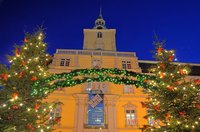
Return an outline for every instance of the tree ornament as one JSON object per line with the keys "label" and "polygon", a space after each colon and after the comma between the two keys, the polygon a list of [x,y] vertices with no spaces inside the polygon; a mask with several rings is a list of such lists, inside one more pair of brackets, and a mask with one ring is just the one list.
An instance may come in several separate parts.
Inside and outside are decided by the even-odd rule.
{"label": "tree ornament", "polygon": [[62,117],[56,117],[55,120],[56,123],[60,122],[61,118]]}
{"label": "tree ornament", "polygon": [[36,76],[32,76],[31,81],[36,81],[37,79],[37,77]]}
{"label": "tree ornament", "polygon": [[18,78],[22,78],[25,74],[25,72],[23,71],[19,73]]}
{"label": "tree ornament", "polygon": [[160,106],[159,105],[155,105],[154,108],[157,112],[158,111],[160,110]]}
{"label": "tree ornament", "polygon": [[158,47],[157,49],[157,53],[160,54],[164,51],[162,47]]}
{"label": "tree ornament", "polygon": [[168,61],[173,61],[174,57],[173,55],[170,55],[168,59]]}
{"label": "tree ornament", "polygon": [[163,63],[161,63],[160,66],[164,71],[165,68],[165,64]]}
{"label": "tree ornament", "polygon": [[24,41],[26,44],[28,41],[28,40],[25,36]]}
{"label": "tree ornament", "polygon": [[26,61],[24,60],[23,60],[21,65],[24,66],[26,65]]}
{"label": "tree ornament", "polygon": [[187,70],[185,69],[180,69],[179,71],[181,75],[183,75],[187,74]]}
{"label": "tree ornament", "polygon": [[180,113],[179,111],[179,115],[182,117],[183,117],[187,114],[186,113],[185,111],[181,111]]}
{"label": "tree ornament", "polygon": [[4,73],[2,73],[1,78],[5,81],[7,81],[8,77],[8,74]]}
{"label": "tree ornament", "polygon": [[15,55],[18,56],[20,55],[20,52],[18,48],[16,48],[15,51]]}
{"label": "tree ornament", "polygon": [[12,96],[13,99],[17,99],[18,97],[18,93],[13,93]]}
{"label": "tree ornament", "polygon": [[200,104],[197,104],[196,107],[199,111],[200,109]]}
{"label": "tree ornament", "polygon": [[167,118],[168,119],[171,115],[172,114],[168,113],[166,115],[165,113],[165,118]]}
{"label": "tree ornament", "polygon": [[165,74],[162,72],[160,72],[160,78],[164,78]]}
{"label": "tree ornament", "polygon": [[179,83],[180,82],[176,81],[175,80],[174,85],[178,86],[176,85],[179,85]]}
{"label": "tree ornament", "polygon": [[175,88],[173,86],[169,86],[166,88],[170,91],[171,91]]}
{"label": "tree ornament", "polygon": [[143,82],[146,83],[149,81],[145,79]]}
{"label": "tree ornament", "polygon": [[14,105],[13,104],[12,109],[16,110],[20,107],[18,105]]}
{"label": "tree ornament", "polygon": [[196,79],[195,81],[194,79],[194,84],[197,85],[199,85],[200,83],[200,79]]}
{"label": "tree ornament", "polygon": [[40,108],[40,104],[36,103],[35,108],[35,110],[38,110]]}

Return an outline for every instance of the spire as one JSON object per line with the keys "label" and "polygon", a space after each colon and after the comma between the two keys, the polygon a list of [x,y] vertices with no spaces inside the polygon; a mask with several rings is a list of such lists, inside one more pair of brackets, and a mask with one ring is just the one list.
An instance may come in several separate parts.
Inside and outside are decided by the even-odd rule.
{"label": "spire", "polygon": [[103,20],[102,13],[102,9],[100,5],[100,7],[99,18],[102,18]]}
{"label": "spire", "polygon": [[102,9],[100,5],[99,15],[95,22],[94,30],[95,29],[106,29],[105,20],[103,18],[102,13]]}

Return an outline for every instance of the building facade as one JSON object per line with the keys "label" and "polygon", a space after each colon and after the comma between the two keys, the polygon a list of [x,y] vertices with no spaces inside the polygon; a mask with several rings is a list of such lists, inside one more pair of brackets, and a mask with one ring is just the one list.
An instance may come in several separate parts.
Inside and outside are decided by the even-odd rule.
{"label": "building facade", "polygon": [[[147,110],[141,106],[141,102],[145,101],[146,95],[142,92],[142,88],[137,88],[131,85],[119,85],[108,82],[90,82],[68,88],[59,88],[46,99],[49,101],[60,101],[64,104],[56,108],[52,113],[53,117],[60,116],[62,117],[60,123],[56,127],[57,132],[142,132],[142,126],[146,124],[152,124],[157,123],[152,119],[144,119],[143,117],[147,114]],[[149,61],[139,61],[135,52],[118,52],[116,46],[116,41],[115,37],[116,31],[115,29],[107,29],[104,19],[103,19],[101,12],[92,29],[83,29],[84,35],[83,50],[78,50],[58,49],[54,55],[54,58],[49,70],[52,73],[58,73],[69,72],[76,69],[107,68],[113,68],[124,69],[140,73],[146,73],[147,67],[154,63]],[[200,65],[196,66],[200,68]]]}

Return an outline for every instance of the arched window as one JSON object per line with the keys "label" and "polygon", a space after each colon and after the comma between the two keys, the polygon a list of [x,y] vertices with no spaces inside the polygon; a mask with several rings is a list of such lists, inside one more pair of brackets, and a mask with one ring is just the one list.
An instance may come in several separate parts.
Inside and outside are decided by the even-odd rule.
{"label": "arched window", "polygon": [[97,33],[97,38],[102,38],[102,33],[100,32]]}
{"label": "arched window", "polygon": [[126,126],[133,126],[137,125],[136,109],[136,107],[130,102],[128,102],[128,104],[124,105],[125,115],[125,120]]}
{"label": "arched window", "polygon": [[[48,119],[49,123],[52,123],[53,119],[56,123],[57,121],[57,126],[60,126],[61,114],[62,109],[61,105],[59,105],[54,108],[50,110],[49,117],[49,121]],[[58,102],[57,100],[56,102]]]}

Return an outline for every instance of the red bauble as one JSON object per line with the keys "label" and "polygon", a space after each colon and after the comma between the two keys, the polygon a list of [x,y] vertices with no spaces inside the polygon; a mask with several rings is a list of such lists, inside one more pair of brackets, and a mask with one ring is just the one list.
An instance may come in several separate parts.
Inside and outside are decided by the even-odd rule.
{"label": "red bauble", "polygon": [[26,61],[24,60],[23,60],[21,65],[24,65],[22,66],[26,65]]}
{"label": "red bauble", "polygon": [[200,83],[200,79],[196,79],[195,81],[194,79],[194,84],[197,85],[199,85]]}
{"label": "red bauble", "polygon": [[174,57],[172,54],[170,57],[169,55],[168,61],[173,61]]}
{"label": "red bauble", "polygon": [[60,122],[61,118],[62,117],[56,117],[55,120],[56,123]]}
{"label": "red bauble", "polygon": [[20,107],[18,105],[14,105],[13,104],[12,109],[16,110]]}
{"label": "red bauble", "polygon": [[36,76],[32,76],[31,81],[36,81],[37,79],[37,77]]}
{"label": "red bauble", "polygon": [[197,104],[196,107],[199,111],[200,109],[200,104]]}
{"label": "red bauble", "polygon": [[162,72],[160,72],[160,78],[164,78],[165,74]]}
{"label": "red bauble", "polygon": [[15,50],[15,54],[16,56],[20,55],[19,49],[17,47]]}
{"label": "red bauble", "polygon": [[169,91],[172,91],[173,89],[173,87],[171,86],[169,86],[167,87]]}
{"label": "red bauble", "polygon": [[24,42],[27,43],[28,41],[28,39],[26,38],[24,38]]}
{"label": "red bauble", "polygon": [[25,72],[23,70],[21,73],[20,71],[18,78],[22,78],[24,76]]}
{"label": "red bauble", "polygon": [[171,116],[168,112],[166,115],[165,113],[165,118],[169,118]]}
{"label": "red bauble", "polygon": [[159,54],[163,52],[163,48],[162,47],[158,47],[160,48],[157,48],[157,53]]}
{"label": "red bauble", "polygon": [[147,80],[146,79],[142,82],[147,83]]}
{"label": "red bauble", "polygon": [[18,93],[13,93],[12,96],[12,98],[17,98],[18,97]]}
{"label": "red bauble", "polygon": [[184,111],[180,112],[179,111],[179,115],[183,117],[186,115],[186,112]]}
{"label": "red bauble", "polygon": [[164,71],[165,68],[165,64],[161,63],[160,66]]}
{"label": "red bauble", "polygon": [[161,110],[160,109],[160,107],[161,106],[158,105],[154,106],[154,109],[157,111]]}
{"label": "red bauble", "polygon": [[38,110],[40,108],[40,104],[36,104],[35,106],[35,110]]}
{"label": "red bauble", "polygon": [[8,74],[4,73],[2,73],[1,78],[6,81],[7,81],[8,77]]}

